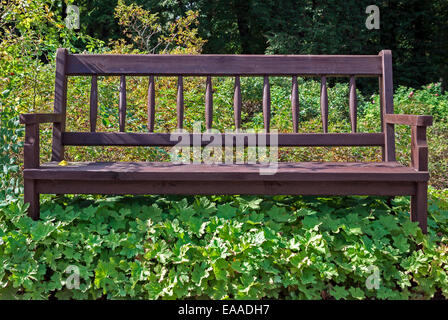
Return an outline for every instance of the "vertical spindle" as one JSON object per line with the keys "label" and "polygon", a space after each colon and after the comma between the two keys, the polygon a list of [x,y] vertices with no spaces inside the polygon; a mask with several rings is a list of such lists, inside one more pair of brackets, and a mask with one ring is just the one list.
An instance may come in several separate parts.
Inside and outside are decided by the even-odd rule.
{"label": "vertical spindle", "polygon": [[97,77],[95,74],[91,79],[90,101],[90,131],[95,133],[96,129],[97,120],[98,100]]}
{"label": "vertical spindle", "polygon": [[240,77],[236,75],[235,79],[234,94],[234,115],[235,127],[236,131],[240,130],[241,128],[241,115],[242,101],[241,92]]}
{"label": "vertical spindle", "polygon": [[207,76],[206,83],[206,95],[205,100],[206,108],[205,112],[206,124],[206,129],[209,130],[212,128],[213,112],[213,100],[212,85],[211,76]]}
{"label": "vertical spindle", "polygon": [[177,91],[177,127],[178,129],[182,129],[183,127],[184,107],[183,86],[183,76],[178,76]]}
{"label": "vertical spindle", "polygon": [[120,132],[124,132],[125,131],[126,111],[126,79],[124,75],[123,74],[120,78],[119,102],[119,128]]}
{"label": "vertical spindle", "polygon": [[264,76],[263,95],[263,112],[264,122],[265,132],[268,133],[270,132],[270,111],[271,107],[270,90],[269,78],[268,76]]}
{"label": "vertical spindle", "polygon": [[148,95],[147,105],[148,111],[148,122],[147,124],[149,133],[154,131],[155,115],[155,86],[154,77],[152,74],[149,78]]}
{"label": "vertical spindle", "polygon": [[291,100],[292,116],[294,134],[298,132],[299,108],[299,98],[298,89],[297,76],[293,76],[292,79],[292,87]]}
{"label": "vertical spindle", "polygon": [[322,124],[324,133],[328,133],[328,101],[327,84],[326,77],[322,75],[321,82],[321,94],[320,98],[321,110]]}
{"label": "vertical spindle", "polygon": [[349,103],[350,114],[351,126],[352,131],[354,134],[357,130],[357,105],[356,86],[355,77],[351,75],[350,80]]}

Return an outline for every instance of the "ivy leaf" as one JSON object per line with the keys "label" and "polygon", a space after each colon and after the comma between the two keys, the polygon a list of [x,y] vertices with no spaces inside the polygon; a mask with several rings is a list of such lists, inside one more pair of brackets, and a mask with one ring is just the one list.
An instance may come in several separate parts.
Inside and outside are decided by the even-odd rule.
{"label": "ivy leaf", "polygon": [[291,222],[295,220],[296,218],[295,216],[287,212],[285,208],[283,207],[273,206],[267,213],[268,216],[272,219],[278,222]]}
{"label": "ivy leaf", "polygon": [[40,221],[31,227],[31,235],[34,241],[39,241],[49,236],[56,228],[55,226]]}
{"label": "ivy leaf", "polygon": [[228,274],[228,269],[229,265],[227,261],[221,258],[219,259],[217,259],[212,265],[215,276],[217,280],[227,280]]}
{"label": "ivy leaf", "polygon": [[360,300],[365,298],[365,294],[364,293],[361,289],[356,287],[356,288],[353,287],[349,289],[349,291],[353,298]]}
{"label": "ivy leaf", "polygon": [[335,286],[329,290],[330,294],[337,300],[346,299],[349,293],[344,286]]}
{"label": "ivy leaf", "polygon": [[234,207],[230,204],[225,204],[223,205],[218,205],[218,208],[217,217],[226,219],[230,219],[235,217],[238,210],[238,209]]}

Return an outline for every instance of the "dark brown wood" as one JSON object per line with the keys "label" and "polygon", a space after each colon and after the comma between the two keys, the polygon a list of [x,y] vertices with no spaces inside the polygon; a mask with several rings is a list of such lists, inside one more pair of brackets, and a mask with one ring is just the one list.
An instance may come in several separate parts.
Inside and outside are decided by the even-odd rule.
{"label": "dark brown wood", "polygon": [[206,128],[208,130],[212,129],[213,113],[213,90],[212,85],[211,76],[207,76],[206,81],[206,85],[205,108]]}
{"label": "dark brown wood", "polygon": [[264,126],[265,132],[269,133],[270,131],[271,104],[270,91],[269,77],[268,76],[264,76],[263,93],[263,110]]}
{"label": "dark brown wood", "polygon": [[177,85],[177,126],[178,130],[183,128],[184,108],[183,86],[183,77],[179,75]]}
{"label": "dark brown wood", "polygon": [[292,116],[293,126],[293,130],[296,134],[298,132],[299,112],[299,96],[298,89],[297,76],[293,76],[292,79],[292,87],[291,100]]}
{"label": "dark brown wood", "polygon": [[234,120],[236,132],[237,131],[241,129],[241,117],[242,101],[241,90],[240,77],[236,75],[235,79],[234,92]]}
{"label": "dark brown wood", "polygon": [[56,68],[55,85],[54,108],[54,113],[63,115],[61,121],[53,125],[52,150],[52,161],[62,161],[64,158],[64,147],[62,144],[62,134],[65,130],[66,107],[67,97],[67,59],[68,53],[67,49],[59,48],[56,54]]}
{"label": "dark brown wood", "polygon": [[20,114],[19,119],[21,124],[30,124],[49,123],[57,123],[62,121],[63,120],[63,116],[62,114],[50,113],[34,113],[30,114]]}
{"label": "dark brown wood", "polygon": [[[24,168],[25,202],[30,203],[29,214],[34,220],[39,218],[39,194],[44,193],[134,194],[257,194],[344,195],[379,195],[386,196],[411,195],[411,220],[418,222],[423,232],[427,231],[428,146],[426,140],[426,127],[432,124],[432,116],[393,115],[392,59],[390,51],[385,50],[376,56],[315,56],[199,55],[72,55],[59,48],[56,60],[55,106],[53,114],[25,114],[20,116],[20,121],[25,124]],[[57,165],[64,156],[64,145],[85,146],[190,146],[199,141],[202,146],[218,146],[231,141],[230,150],[237,146],[311,146],[380,146],[383,150],[384,162],[356,163],[311,162],[252,164],[207,164],[203,163],[183,164],[164,162],[70,163],[66,166]],[[177,128],[183,128],[184,111],[183,76],[206,76],[205,114],[207,131],[212,130],[213,104],[212,76],[235,76],[234,99],[234,112],[236,133],[214,134],[210,133],[154,133],[155,105],[155,88],[154,79],[155,75],[178,76],[177,99]],[[67,75],[92,75],[90,99],[91,132],[65,132]],[[378,133],[356,133],[357,104],[355,79],[361,76],[379,76],[382,132]],[[298,134],[299,105],[297,76],[321,76],[321,105],[323,133]],[[98,102],[97,75],[120,75],[119,127],[121,132],[95,133]],[[125,133],[126,105],[126,76],[149,75],[148,100],[148,133]],[[242,102],[240,76],[263,76],[263,112],[265,133],[244,133],[240,131]],[[352,133],[328,133],[328,107],[327,76],[350,76],[349,104]],[[291,107],[294,133],[269,134],[271,106],[269,76],[292,76]],[[412,166],[406,167],[395,161],[394,124],[411,125],[412,155]],[[53,122],[53,142],[52,163],[39,165],[39,123]]]}
{"label": "dark brown wood", "polygon": [[417,115],[397,114],[384,114],[386,123],[395,124],[407,125],[414,126],[431,126],[433,123],[433,117],[429,115]]}
{"label": "dark brown wood", "polygon": [[412,167],[419,171],[428,171],[428,147],[426,139],[426,126],[411,126],[411,155]]}
{"label": "dark brown wood", "polygon": [[327,84],[326,77],[322,75],[321,80],[321,93],[320,98],[321,114],[323,131],[325,133],[329,132],[328,131],[328,101]]}
{"label": "dark brown wood", "polygon": [[268,164],[176,164],[169,162],[78,162],[70,163],[66,166],[60,166],[54,162],[41,165],[40,169],[29,169],[24,172],[25,178],[30,179],[75,180],[116,180],[167,181],[306,181],[391,181],[407,182],[428,181],[428,172],[418,172],[412,168],[401,165],[395,162],[379,163],[372,162],[366,163],[316,162],[279,163],[275,165],[275,175],[261,175],[260,171],[267,168]]}
{"label": "dark brown wood", "polygon": [[127,106],[126,105],[127,101],[126,94],[126,78],[123,74],[120,78],[119,100],[119,128],[120,132],[125,132],[126,114],[126,110]]}
{"label": "dark brown wood", "polygon": [[39,194],[37,191],[36,180],[24,179],[24,202],[29,204],[28,212],[28,216],[32,218],[34,220],[38,220],[40,216],[40,207]]}
{"label": "dark brown wood", "polygon": [[416,193],[411,196],[411,208],[410,217],[412,222],[418,222],[419,226],[424,234],[428,233],[427,232],[427,182],[417,182],[416,185]]}
{"label": "dark brown wood", "polygon": [[[208,145],[210,141],[206,134],[194,134],[186,133],[182,135],[182,139],[168,133],[111,133],[65,132],[63,135],[63,141],[64,145],[91,146],[173,146],[183,141],[186,145],[190,145],[195,141],[201,141],[202,136],[202,145]],[[312,133],[306,134],[296,133],[279,133],[277,136],[278,146],[380,146],[384,145],[384,133],[336,133],[326,134]],[[265,140],[267,145],[270,145],[270,135],[264,138],[262,133],[236,133],[234,134],[226,133],[224,134],[214,134],[215,137],[221,137],[220,141],[233,141],[233,139],[238,139],[238,141],[244,141],[247,136],[244,146],[252,146]]]}
{"label": "dark brown wood", "polygon": [[350,117],[351,123],[351,129],[354,134],[357,130],[357,104],[356,85],[356,81],[354,76],[351,76],[350,79],[349,100]]}
{"label": "dark brown wood", "polygon": [[220,194],[218,195],[246,194],[259,195],[259,194],[282,195],[371,195],[379,196],[399,195],[409,195],[415,192],[415,188],[414,183],[392,182],[336,182],[332,181],[328,182],[316,182],[310,181],[305,183],[302,181],[298,182],[290,181],[285,182],[269,181],[202,181],[199,183],[196,181],[153,181],[149,182],[143,181],[101,181],[93,180],[89,182],[72,180],[65,181],[43,180],[37,180],[37,188],[40,193],[94,194],[158,194],[207,195]]}
{"label": "dark brown wood", "polygon": [[[382,61],[382,68],[383,70],[381,87],[382,101],[382,107],[383,119],[385,116],[385,114],[394,114],[393,99],[393,91],[392,68],[392,58],[390,50],[382,50],[380,54]],[[396,161],[395,150],[395,136],[394,125],[389,123],[384,123],[385,143],[385,161]]]}
{"label": "dark brown wood", "polygon": [[[384,104],[383,102],[382,83],[383,83],[382,76],[379,76],[378,83],[379,81],[379,96],[380,114],[381,132],[384,132],[385,130],[383,113],[384,107],[383,108]],[[382,157],[382,161],[385,161],[386,157],[385,149],[385,145],[381,147]]]}
{"label": "dark brown wood", "polygon": [[148,111],[148,121],[147,125],[149,133],[154,131],[155,115],[155,86],[154,77],[152,74],[149,78],[148,95],[147,105]]}
{"label": "dark brown wood", "polygon": [[181,74],[185,76],[195,76],[222,75],[233,76],[237,74],[243,76],[276,76],[287,75],[312,76],[318,74],[324,74],[328,76],[353,75],[360,76],[377,76],[382,74],[381,56],[375,55],[151,55],[115,55],[107,54],[103,55],[72,54],[68,56],[68,64],[67,75],[135,75],[146,76],[153,75],[176,76]]}
{"label": "dark brown wood", "polygon": [[24,156],[24,168],[39,168],[39,155],[40,151],[39,142],[39,123],[33,123],[31,124],[27,124],[25,128]]}
{"label": "dark brown wood", "polygon": [[97,76],[93,75],[91,79],[90,103],[90,131],[95,133],[96,129],[97,118],[98,102],[98,95],[97,80]]}

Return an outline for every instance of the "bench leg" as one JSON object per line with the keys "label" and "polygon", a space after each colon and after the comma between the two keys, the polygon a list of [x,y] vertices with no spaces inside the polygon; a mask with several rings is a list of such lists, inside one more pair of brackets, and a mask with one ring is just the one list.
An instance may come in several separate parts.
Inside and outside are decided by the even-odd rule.
{"label": "bench leg", "polygon": [[421,229],[424,234],[428,233],[427,232],[427,182],[420,182],[416,184],[416,194],[411,196],[411,221],[418,222]]}
{"label": "bench leg", "polygon": [[34,220],[38,220],[40,216],[40,212],[39,193],[36,192],[36,187],[35,180],[33,180],[25,179],[24,184],[24,201],[25,203],[29,203],[30,205],[28,209],[28,216],[32,218]]}

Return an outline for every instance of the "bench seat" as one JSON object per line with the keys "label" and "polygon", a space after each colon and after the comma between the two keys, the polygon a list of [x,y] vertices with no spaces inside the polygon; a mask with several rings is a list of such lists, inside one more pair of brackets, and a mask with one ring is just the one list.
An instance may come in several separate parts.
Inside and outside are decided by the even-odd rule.
{"label": "bench seat", "polygon": [[201,194],[255,194],[278,195],[376,195],[380,196],[401,195],[416,195],[418,182],[426,183],[429,177],[428,172],[424,172],[392,162],[347,163],[329,162],[279,163],[276,173],[271,175],[260,175],[260,169],[267,166],[258,164],[176,164],[165,162],[71,162],[66,166],[59,166],[57,162],[45,163],[39,168],[24,170],[25,181],[34,181],[37,193],[74,194],[180,194],[188,195]]}
{"label": "bench seat", "polygon": [[335,162],[299,162],[295,163],[279,162],[275,174],[268,174],[260,175],[260,170],[268,168],[266,164],[174,164],[170,162],[70,162],[65,166],[60,166],[57,161],[43,164],[38,169],[24,169],[24,179],[75,180],[127,181],[125,180],[150,181],[239,181],[243,180],[248,181],[392,181],[413,182],[428,181],[429,177],[428,172],[417,171],[411,167],[407,167],[395,162],[355,162],[351,163]]}

